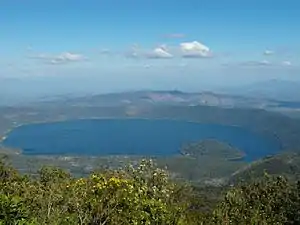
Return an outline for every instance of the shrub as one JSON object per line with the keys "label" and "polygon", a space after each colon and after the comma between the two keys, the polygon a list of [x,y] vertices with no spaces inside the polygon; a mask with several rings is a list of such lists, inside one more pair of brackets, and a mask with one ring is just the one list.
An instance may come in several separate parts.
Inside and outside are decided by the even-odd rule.
{"label": "shrub", "polygon": [[300,224],[300,188],[299,184],[292,184],[282,177],[272,177],[266,176],[264,180],[256,181],[250,184],[244,184],[231,190],[226,194],[224,199],[214,212],[214,223],[217,224],[289,224]]}
{"label": "shrub", "polygon": [[[80,224],[85,225],[125,225],[129,224],[144,225],[194,225],[198,224],[213,225],[226,225],[230,224],[243,225],[258,224],[263,225],[272,224],[300,224],[300,183],[290,183],[283,177],[276,178],[267,176],[265,179],[248,184],[243,184],[229,190],[219,204],[215,207],[216,196],[220,195],[217,190],[212,194],[213,189],[195,189],[188,185],[178,184],[171,180],[166,171],[155,168],[152,161],[142,161],[137,167],[129,166],[124,169],[95,172],[84,178],[74,178],[66,172],[56,168],[46,167],[39,171],[38,176],[32,177],[20,175],[10,167],[0,161],[0,225],[35,225],[39,224],[60,225]],[[207,196],[214,196],[213,201]]]}
{"label": "shrub", "polygon": [[[67,173],[59,169],[47,167],[40,170],[38,178],[26,179],[28,178],[16,174],[9,180],[2,180],[1,184],[0,197],[2,213],[0,217],[0,221],[5,224],[19,224],[24,222],[31,223],[34,221],[38,224],[139,224],[178,224],[182,219],[183,206],[182,202],[175,198],[174,194],[178,186],[170,181],[168,175],[165,171],[159,169],[155,169],[151,161],[143,161],[137,168],[129,167],[124,170],[110,171],[105,171],[101,173],[93,173],[89,177],[77,179],[73,178]],[[6,174],[7,169],[3,165],[2,170],[2,174]]]}

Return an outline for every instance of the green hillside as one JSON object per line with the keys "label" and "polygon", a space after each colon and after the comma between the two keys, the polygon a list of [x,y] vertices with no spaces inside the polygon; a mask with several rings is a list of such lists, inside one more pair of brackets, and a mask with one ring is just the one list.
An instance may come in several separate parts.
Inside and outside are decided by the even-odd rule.
{"label": "green hillside", "polygon": [[298,180],[300,173],[300,154],[292,152],[288,152],[270,157],[267,157],[260,160],[254,162],[238,170],[234,173],[232,175],[229,179],[231,183],[234,183],[256,179],[259,179],[263,177],[267,174],[274,175],[274,176],[281,175],[288,177],[293,180]]}

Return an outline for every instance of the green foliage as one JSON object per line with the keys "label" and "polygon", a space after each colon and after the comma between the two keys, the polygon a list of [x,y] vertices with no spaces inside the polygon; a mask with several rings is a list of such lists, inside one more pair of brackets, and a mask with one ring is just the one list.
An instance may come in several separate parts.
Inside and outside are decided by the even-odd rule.
{"label": "green foliage", "polygon": [[225,196],[223,201],[214,212],[215,224],[292,224],[300,224],[300,184],[292,184],[282,177],[270,177],[266,175],[265,180],[256,181],[251,184],[242,185],[229,191]]}
{"label": "green foliage", "polygon": [[25,207],[24,202],[22,202],[22,199],[16,196],[10,196],[2,194],[0,194],[0,224],[25,224],[25,223],[28,219],[29,218],[28,213]]}
{"label": "green foliage", "polygon": [[230,183],[236,183],[239,181],[250,181],[254,179],[263,178],[265,172],[273,176],[278,176],[282,175],[289,178],[289,180],[295,180],[293,181],[299,180],[300,176],[299,177],[300,171],[300,153],[284,152],[283,153],[273,156],[266,157],[257,161],[253,162],[246,166],[238,170],[233,174],[231,176],[229,180]]}
{"label": "green foliage", "polygon": [[7,158],[6,156],[0,158],[0,179],[2,182],[7,181],[14,177],[15,177],[16,173],[16,171],[5,163],[5,162]]}
{"label": "green foliage", "polygon": [[40,224],[61,225],[79,224],[84,225],[120,225],[124,224],[149,225],[180,225],[213,224],[218,225],[237,224],[300,224],[300,183],[290,183],[283,177],[272,178],[268,176],[263,180],[241,185],[228,191],[222,201],[217,197],[223,190],[215,188],[197,188],[182,184],[178,184],[170,179],[167,172],[156,168],[151,161],[142,161],[137,167],[129,166],[124,169],[95,172],[87,177],[78,179],[72,177],[66,172],[57,168],[46,167],[41,169],[35,177],[21,175],[0,160],[0,225],[36,225]]}
{"label": "green foliage", "polygon": [[[175,197],[174,193],[179,193],[179,187],[170,181],[167,173],[160,169],[155,169],[151,161],[143,161],[137,168],[129,167],[124,170],[106,171],[99,173],[93,173],[89,177],[77,179],[73,178],[67,173],[59,169],[47,167],[40,170],[37,178],[28,178],[15,173],[8,179],[2,179],[0,182],[1,186],[0,195],[0,224],[28,224],[32,223],[41,224],[152,224],[179,224],[183,217],[184,204]],[[1,172],[5,177],[9,177],[8,169],[2,165]]]}

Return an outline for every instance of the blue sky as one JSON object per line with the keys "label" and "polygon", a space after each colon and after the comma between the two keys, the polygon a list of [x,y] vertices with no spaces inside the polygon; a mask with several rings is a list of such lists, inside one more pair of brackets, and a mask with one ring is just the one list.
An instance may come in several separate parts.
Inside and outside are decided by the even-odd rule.
{"label": "blue sky", "polygon": [[21,92],[38,94],[44,92],[55,94],[82,91],[105,92],[135,89],[178,89],[194,91],[210,86],[235,85],[273,78],[300,80],[300,2],[295,0],[193,0],[55,0],[1,0],[0,7],[0,85],[8,93],[15,93],[16,88]]}

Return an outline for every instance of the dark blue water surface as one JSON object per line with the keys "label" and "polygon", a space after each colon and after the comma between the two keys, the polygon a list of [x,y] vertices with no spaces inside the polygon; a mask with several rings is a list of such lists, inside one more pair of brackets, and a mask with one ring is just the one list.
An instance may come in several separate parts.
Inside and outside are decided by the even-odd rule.
{"label": "dark blue water surface", "polygon": [[95,155],[140,155],[165,156],[178,154],[182,145],[191,142],[195,142],[206,139],[216,139],[220,141],[226,142],[244,151],[246,154],[245,160],[250,161],[278,152],[280,150],[279,143],[272,139],[261,136],[239,127],[194,123],[181,121],[167,120],[127,119],[104,119],[102,120],[81,120],[39,124],[34,124],[21,126],[12,131],[4,142],[6,146],[21,148],[24,154],[38,155],[42,154],[49,155],[74,154]]}

